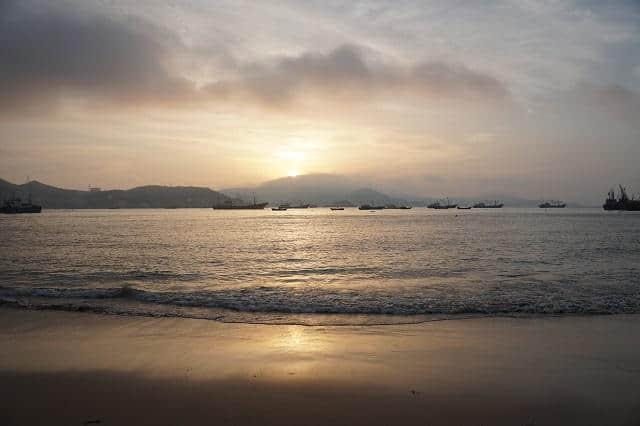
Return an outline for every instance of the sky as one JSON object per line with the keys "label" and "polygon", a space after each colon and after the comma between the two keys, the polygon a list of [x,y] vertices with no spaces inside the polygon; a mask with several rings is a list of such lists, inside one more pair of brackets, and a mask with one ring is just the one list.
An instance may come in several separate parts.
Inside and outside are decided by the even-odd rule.
{"label": "sky", "polygon": [[640,193],[640,3],[636,1],[403,1],[312,0],[308,1],[102,0],[0,0],[0,177],[19,184],[29,178],[66,188],[127,188],[147,184],[207,186],[216,189],[253,185],[274,178],[313,173],[329,173],[357,177],[376,186],[424,196],[466,196],[501,193],[540,199],[554,198],[589,203],[601,202],[610,186],[623,184]]}

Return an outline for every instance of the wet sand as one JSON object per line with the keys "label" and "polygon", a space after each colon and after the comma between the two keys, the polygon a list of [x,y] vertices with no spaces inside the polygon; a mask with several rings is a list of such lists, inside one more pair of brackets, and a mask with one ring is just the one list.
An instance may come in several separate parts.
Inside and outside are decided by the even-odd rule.
{"label": "wet sand", "polygon": [[327,424],[514,425],[640,425],[640,315],[525,318],[485,318],[443,321],[412,325],[344,327],[232,324],[187,319],[105,316],[96,314],[21,310],[0,307],[0,425],[76,425],[287,424],[323,425]]}

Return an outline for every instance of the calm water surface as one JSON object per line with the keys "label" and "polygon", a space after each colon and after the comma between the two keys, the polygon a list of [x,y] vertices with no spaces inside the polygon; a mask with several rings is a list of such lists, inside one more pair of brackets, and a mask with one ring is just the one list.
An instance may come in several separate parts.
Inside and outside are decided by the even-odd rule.
{"label": "calm water surface", "polygon": [[368,212],[351,209],[336,212],[320,208],[282,212],[262,211],[216,211],[208,209],[146,210],[48,210],[39,215],[0,216],[0,301],[21,306],[81,310],[136,315],[165,315],[216,319],[223,321],[353,324],[409,322],[463,315],[640,313],[640,214],[586,209],[543,210],[539,209],[461,210],[438,211],[422,208]]}

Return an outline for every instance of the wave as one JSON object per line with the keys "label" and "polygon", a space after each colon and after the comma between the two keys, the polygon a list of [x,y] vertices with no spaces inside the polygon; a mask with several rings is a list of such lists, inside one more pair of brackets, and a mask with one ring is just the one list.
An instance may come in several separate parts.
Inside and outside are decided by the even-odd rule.
{"label": "wave", "polygon": [[20,270],[0,270],[0,272],[5,280],[19,281],[23,281],[27,279],[31,282],[35,282],[46,283],[50,285],[83,285],[88,282],[95,283],[140,282],[187,282],[196,281],[203,278],[202,274],[194,273],[178,273],[170,271],[156,270],[149,271],[141,270],[131,270],[119,272],[113,271],[85,271],[74,269],[69,269],[55,272],[45,270],[32,270],[28,271]]}
{"label": "wave", "polygon": [[[185,309],[224,310],[240,314],[260,314],[307,315],[311,314],[338,315],[397,316],[406,317],[432,315],[518,315],[607,314],[640,313],[640,293],[636,290],[605,293],[600,291],[560,292],[550,293],[543,288],[536,291],[497,292],[491,289],[481,292],[452,292],[439,289],[426,289],[403,292],[389,292],[373,290],[342,290],[332,291],[317,288],[305,289],[267,286],[213,290],[153,292],[126,286],[107,288],[0,287],[0,302],[18,306],[73,310],[114,311],[121,314],[183,316]],[[200,316],[212,319],[219,319],[214,315],[201,312]]]}

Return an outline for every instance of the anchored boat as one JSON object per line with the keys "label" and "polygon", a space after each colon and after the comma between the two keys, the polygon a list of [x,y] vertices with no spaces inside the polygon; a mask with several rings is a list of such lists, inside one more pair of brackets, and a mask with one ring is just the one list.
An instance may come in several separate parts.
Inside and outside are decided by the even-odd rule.
{"label": "anchored boat", "polygon": [[385,206],[381,205],[376,206],[367,204],[363,204],[358,207],[359,210],[380,210],[385,209]]}
{"label": "anchored boat", "polygon": [[503,203],[499,203],[496,201],[495,200],[493,204],[485,204],[484,202],[480,202],[473,205],[474,208],[501,208],[505,205]]}
{"label": "anchored boat", "polygon": [[440,204],[440,202],[438,201],[427,206],[428,208],[437,209],[451,209],[455,208],[459,205],[457,204],[452,204],[450,203],[448,197],[445,204]]}
{"label": "anchored boat", "polygon": [[243,204],[239,205],[233,204],[233,200],[226,200],[224,203],[215,205],[211,208],[218,210],[231,210],[240,209],[244,210],[248,209],[257,210],[261,210],[265,208],[268,203],[256,203],[254,195],[252,204]]}
{"label": "anchored boat", "polygon": [[609,190],[608,196],[603,206],[603,210],[613,210],[636,211],[640,211],[640,201],[633,198],[629,198],[626,192],[626,188],[619,185],[620,195],[617,200],[613,189]]}
{"label": "anchored boat", "polygon": [[14,196],[12,199],[6,200],[0,209],[0,213],[9,214],[37,213],[40,213],[43,208],[39,205],[32,204],[30,197],[28,201],[24,202],[18,197]]}
{"label": "anchored boat", "polygon": [[556,201],[550,201],[544,202],[539,205],[539,208],[565,208],[566,204],[558,200],[554,200]]}

